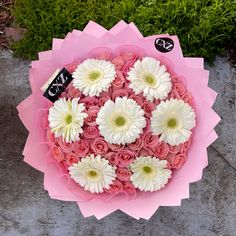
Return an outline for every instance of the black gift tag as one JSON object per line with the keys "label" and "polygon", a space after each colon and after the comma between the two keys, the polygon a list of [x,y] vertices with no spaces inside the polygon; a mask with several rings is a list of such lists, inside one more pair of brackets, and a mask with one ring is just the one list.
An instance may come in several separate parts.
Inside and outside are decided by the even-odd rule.
{"label": "black gift tag", "polygon": [[174,41],[170,38],[162,37],[164,38],[156,38],[155,42],[154,43],[157,50],[163,53],[166,53],[171,51],[174,47]]}
{"label": "black gift tag", "polygon": [[56,76],[50,84],[46,90],[43,95],[44,96],[50,100],[50,101],[55,102],[62,93],[63,92],[64,92],[66,88],[72,80],[73,78],[71,74],[64,68],[56,75]]}

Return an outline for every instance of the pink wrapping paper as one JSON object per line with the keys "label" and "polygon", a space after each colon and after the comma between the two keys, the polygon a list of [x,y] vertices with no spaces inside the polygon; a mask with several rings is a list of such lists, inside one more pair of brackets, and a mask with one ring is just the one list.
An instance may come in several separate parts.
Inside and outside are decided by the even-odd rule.
{"label": "pink wrapping paper", "polygon": [[[127,24],[122,20],[109,31],[94,22],[90,21],[83,31],[74,30],[63,39],[53,39],[52,50],[40,52],[38,61],[32,61],[29,75],[32,94],[17,106],[19,116],[29,133],[23,153],[25,162],[44,173],[44,187],[48,192],[51,198],[67,201],[76,201],[83,215],[86,217],[94,215],[98,220],[118,209],[137,219],[141,218],[148,219],[155,213],[159,206],[176,206],[181,204],[181,200],[189,197],[189,184],[197,181],[201,179],[203,170],[207,165],[207,148],[217,137],[214,128],[220,120],[219,116],[213,111],[212,106],[218,94],[207,86],[209,72],[203,69],[203,58],[184,58],[180,46],[177,36],[159,35],[144,37],[133,23]],[[135,199],[128,199],[125,195],[121,194],[116,196],[110,201],[105,197],[97,198],[82,189],[72,181],[62,172],[60,167],[56,161],[52,158],[49,147],[46,143],[44,130],[42,129],[41,118],[46,114],[48,106],[50,102],[42,95],[41,87],[55,70],[73,62],[77,60],[83,60],[94,55],[101,50],[106,50],[107,53],[116,53],[128,49],[145,55],[157,57],[166,64],[169,70],[173,73],[184,78],[188,89],[193,95],[196,103],[197,125],[192,136],[194,141],[188,153],[188,160],[182,168],[175,172],[171,182],[162,190],[152,193],[146,193],[140,192]],[[154,46],[154,42],[156,38],[161,36],[168,37],[174,41],[175,45],[174,49],[168,53],[162,53],[156,50]]]}

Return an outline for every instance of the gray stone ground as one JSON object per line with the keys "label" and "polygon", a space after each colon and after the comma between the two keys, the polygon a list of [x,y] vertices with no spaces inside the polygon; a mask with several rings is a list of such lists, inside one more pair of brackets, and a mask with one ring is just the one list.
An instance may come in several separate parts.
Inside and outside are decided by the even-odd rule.
{"label": "gray stone ground", "polygon": [[209,236],[213,235],[228,236],[236,236],[236,179],[235,136],[236,131],[235,106],[235,85],[236,69],[229,65],[226,58],[217,58],[213,67],[208,67],[210,71],[210,86],[220,93],[214,107],[222,119],[216,129],[220,137],[208,150],[209,156],[209,166],[205,169],[203,179],[197,183],[191,184],[190,199],[182,200],[182,207],[161,207],[149,221],[143,220],[135,220],[121,212],[116,212],[99,221],[92,217],[84,219],[75,203],[62,202],[50,199],[43,189],[43,175],[23,162],[21,153],[28,133],[17,116],[16,105],[30,94],[28,79],[28,72],[29,62],[11,56],[10,51],[0,52],[0,143],[1,147],[0,156],[0,235],[7,236],[30,235],[48,235],[52,236],[73,235],[99,235],[103,236],[128,235],[134,236],[139,235],[152,236],[156,235],[175,236],[179,235],[184,236]]}

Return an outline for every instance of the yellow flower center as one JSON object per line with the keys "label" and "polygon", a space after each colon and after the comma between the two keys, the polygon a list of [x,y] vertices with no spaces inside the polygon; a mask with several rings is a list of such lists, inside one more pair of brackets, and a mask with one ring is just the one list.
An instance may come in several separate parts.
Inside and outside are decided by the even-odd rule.
{"label": "yellow flower center", "polygon": [[115,124],[120,127],[125,125],[126,121],[124,117],[120,116],[115,119]]}
{"label": "yellow flower center", "polygon": [[90,170],[88,173],[89,177],[94,178],[96,178],[98,174],[95,170]]}
{"label": "yellow flower center", "polygon": [[72,122],[72,116],[73,115],[69,114],[65,117],[65,121],[67,125],[71,124]]}
{"label": "yellow flower center", "polygon": [[152,169],[150,166],[143,166],[143,171],[147,174],[148,174],[152,173],[153,170]]}
{"label": "yellow flower center", "polygon": [[148,85],[152,86],[156,84],[156,80],[154,76],[150,74],[144,76],[144,80]]}
{"label": "yellow flower center", "polygon": [[97,80],[101,75],[101,72],[99,71],[94,71],[90,72],[88,77],[90,81],[91,80],[93,82]]}
{"label": "yellow flower center", "polygon": [[168,120],[167,125],[169,128],[176,128],[177,124],[177,120],[173,118],[172,118]]}

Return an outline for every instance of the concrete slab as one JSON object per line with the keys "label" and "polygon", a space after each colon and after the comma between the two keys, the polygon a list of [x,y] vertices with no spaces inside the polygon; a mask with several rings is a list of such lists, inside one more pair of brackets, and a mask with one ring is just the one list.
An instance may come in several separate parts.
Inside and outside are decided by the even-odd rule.
{"label": "concrete slab", "polygon": [[222,120],[216,128],[219,137],[213,145],[212,145],[231,166],[236,170],[236,108],[235,104],[236,100],[236,67],[232,67],[228,62],[228,58],[218,58],[215,62],[215,66],[211,67],[207,64],[206,67],[210,72],[210,77],[209,84],[211,88],[218,92],[218,96],[216,102],[214,106],[215,111],[221,116]]}
{"label": "concrete slab", "polygon": [[105,236],[128,235],[133,236],[139,235],[152,236],[156,235],[173,236],[200,236],[211,236],[215,235],[226,236],[236,236],[236,188],[235,181],[236,177],[235,142],[235,68],[230,67],[226,58],[217,58],[213,67],[209,67],[211,72],[210,81],[211,87],[220,93],[215,105],[215,109],[223,119],[217,128],[220,137],[209,149],[209,165],[204,172],[203,179],[197,183],[191,184],[190,199],[182,200],[182,207],[161,207],[149,221],[143,220],[135,220],[121,212],[117,212],[99,221],[92,217],[84,219],[75,203],[55,201],[49,198],[47,193],[43,189],[43,175],[24,163],[21,155],[27,135],[27,132],[19,120],[15,106],[22,100],[30,94],[28,79],[28,72],[29,62],[17,58],[13,58],[10,52],[6,51],[0,53],[0,142],[1,149],[0,156],[0,235],[7,236],[29,235],[38,236],[84,235],[88,236],[99,235]]}

